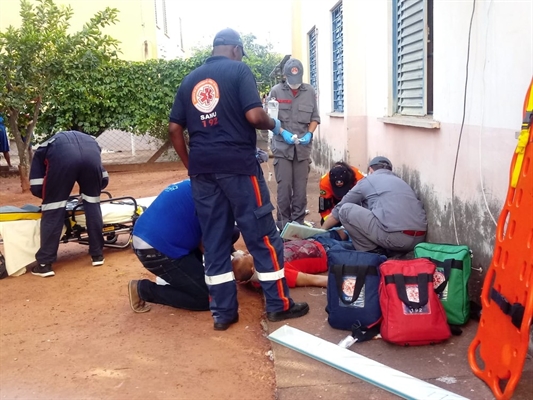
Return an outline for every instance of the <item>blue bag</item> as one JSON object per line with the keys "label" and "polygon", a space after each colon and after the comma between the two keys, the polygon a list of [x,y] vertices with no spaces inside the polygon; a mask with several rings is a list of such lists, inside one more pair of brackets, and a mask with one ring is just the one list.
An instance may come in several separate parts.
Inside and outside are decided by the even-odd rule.
{"label": "blue bag", "polygon": [[347,330],[351,331],[353,325],[364,327],[371,327],[381,320],[381,313],[378,290],[380,278],[379,273],[379,267],[387,258],[382,255],[346,249],[340,245],[335,245],[327,250],[328,262],[327,309],[329,325],[336,329]]}

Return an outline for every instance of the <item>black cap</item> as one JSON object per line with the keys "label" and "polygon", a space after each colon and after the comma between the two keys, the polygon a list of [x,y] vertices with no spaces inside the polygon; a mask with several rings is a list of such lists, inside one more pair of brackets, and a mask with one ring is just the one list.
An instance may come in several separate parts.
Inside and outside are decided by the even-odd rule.
{"label": "black cap", "polygon": [[223,45],[229,45],[240,46],[243,50],[243,55],[246,55],[244,49],[242,40],[238,32],[230,28],[227,28],[217,33],[213,41],[213,47]]}
{"label": "black cap", "polygon": [[329,175],[329,179],[331,184],[332,190],[334,194],[337,199],[342,199],[350,190],[356,183],[355,179],[355,175],[351,169],[346,166],[341,164],[337,164],[330,170]]}

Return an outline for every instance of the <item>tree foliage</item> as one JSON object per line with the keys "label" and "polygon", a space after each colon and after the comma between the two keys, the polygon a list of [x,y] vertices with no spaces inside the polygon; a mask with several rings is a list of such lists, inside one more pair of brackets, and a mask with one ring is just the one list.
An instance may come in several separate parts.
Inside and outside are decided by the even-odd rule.
{"label": "tree foliage", "polygon": [[[167,138],[168,117],[176,91],[184,77],[194,69],[202,64],[211,54],[211,47],[195,48],[190,58],[182,60],[149,60],[145,62],[114,61],[90,70],[69,69],[56,76],[37,130],[45,136],[63,129],[76,129],[97,136],[108,129],[117,129],[140,134],[148,133],[163,140]],[[256,77],[259,91],[263,93],[267,92],[270,84],[269,74],[280,61],[281,56],[271,52],[271,46],[257,45],[253,35],[243,36],[247,55],[243,61],[249,65]]]}
{"label": "tree foliage", "polygon": [[71,34],[67,32],[73,12],[71,7],[57,6],[53,0],[37,0],[33,3],[28,0],[21,0],[21,26],[17,28],[11,26],[0,33],[0,113],[6,115],[10,132],[14,136],[20,160],[20,173],[23,192],[29,188],[28,178],[30,161],[28,150],[42,110],[46,105],[55,78],[67,70],[89,71],[116,58],[118,42],[101,32],[101,28],[116,22],[118,10],[109,8],[95,14],[83,27],[81,31]]}
{"label": "tree foliage", "polygon": [[247,34],[242,37],[247,57],[243,58],[243,60],[251,69],[257,79],[259,92],[263,94],[268,93],[270,89],[275,83],[269,75],[282,60],[283,56],[274,52],[271,44],[263,45],[255,43],[256,37],[252,34]]}
{"label": "tree foliage", "polygon": [[[82,30],[73,34],[67,33],[73,12],[71,7],[57,6],[53,0],[21,0],[21,11],[22,23],[19,29],[11,26],[0,34],[0,113],[7,117],[10,133],[14,136],[20,160],[22,191],[29,189],[28,174],[31,161],[28,149],[35,133],[42,140],[61,130],[79,130],[96,136],[108,129],[118,129],[140,134],[145,132],[162,139],[167,139],[168,116],[176,91],[185,75],[203,63],[211,53],[211,47],[196,48],[191,57],[184,60],[151,60],[144,62],[130,62],[117,59],[118,41],[102,33],[101,28],[117,22],[118,10],[109,8],[97,13],[84,25]],[[253,34],[242,35],[247,56],[243,61],[248,64],[256,77],[259,91],[266,94],[271,84],[269,74],[283,57],[272,52],[272,46],[258,44]]]}

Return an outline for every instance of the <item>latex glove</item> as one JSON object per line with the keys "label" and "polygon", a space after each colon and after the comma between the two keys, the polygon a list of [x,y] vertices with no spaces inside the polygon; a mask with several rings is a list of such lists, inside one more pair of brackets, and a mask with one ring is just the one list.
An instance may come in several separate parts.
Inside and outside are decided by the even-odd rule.
{"label": "latex glove", "polygon": [[283,131],[281,134],[284,140],[287,144],[295,144],[295,142],[293,138],[294,134],[287,130],[283,130]]}
{"label": "latex glove", "polygon": [[308,145],[310,142],[313,136],[314,135],[310,132],[307,132],[303,137],[299,139],[299,143],[303,145]]}
{"label": "latex glove", "polygon": [[256,157],[259,162],[260,163],[267,162],[269,158],[268,154],[263,150],[259,148],[256,148]]}
{"label": "latex glove", "polygon": [[280,132],[281,124],[279,119],[273,118],[274,122],[275,122],[275,126],[272,130],[273,133],[277,135],[281,133]]}

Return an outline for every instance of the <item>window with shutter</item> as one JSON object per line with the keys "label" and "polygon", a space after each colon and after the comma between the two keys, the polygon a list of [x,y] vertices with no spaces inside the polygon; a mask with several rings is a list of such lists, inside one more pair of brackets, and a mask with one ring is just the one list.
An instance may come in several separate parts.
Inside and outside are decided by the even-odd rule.
{"label": "window with shutter", "polygon": [[344,112],[344,90],[343,67],[343,25],[342,2],[341,2],[331,11],[332,17],[332,38],[333,82],[333,112]]}
{"label": "window with shutter", "polygon": [[414,116],[424,116],[432,113],[432,53],[433,45],[431,36],[432,28],[432,0],[393,0],[393,44],[394,58],[393,69],[394,73],[393,80],[394,106],[396,114]]}

